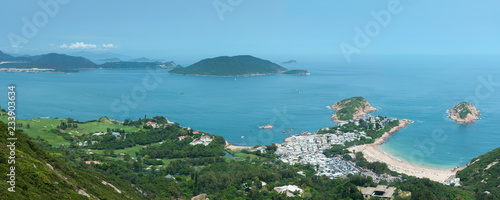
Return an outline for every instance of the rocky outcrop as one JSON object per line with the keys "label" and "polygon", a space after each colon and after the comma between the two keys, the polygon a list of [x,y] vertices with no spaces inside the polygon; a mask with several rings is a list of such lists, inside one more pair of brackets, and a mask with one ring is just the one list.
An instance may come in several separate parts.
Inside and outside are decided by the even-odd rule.
{"label": "rocky outcrop", "polygon": [[378,110],[369,104],[367,100],[362,97],[351,97],[353,98],[345,99],[343,100],[335,103],[334,105],[330,106],[331,109],[335,109],[337,112],[333,115],[330,117],[334,118],[334,122],[340,122],[359,118],[357,117],[363,116],[369,113]]}
{"label": "rocky outcrop", "polygon": [[449,118],[457,122],[466,124],[475,122],[479,120],[478,115],[480,115],[480,113],[476,107],[471,104],[467,102],[460,102],[448,110],[449,114]]}
{"label": "rocky outcrop", "polygon": [[261,129],[273,129],[274,127],[272,125],[268,124],[266,125],[261,127]]}

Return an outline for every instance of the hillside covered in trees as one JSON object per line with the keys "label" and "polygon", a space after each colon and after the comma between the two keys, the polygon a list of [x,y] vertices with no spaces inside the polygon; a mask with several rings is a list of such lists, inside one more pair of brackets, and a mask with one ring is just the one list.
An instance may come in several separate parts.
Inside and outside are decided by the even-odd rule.
{"label": "hillside covered in trees", "polygon": [[212,58],[204,59],[185,68],[179,67],[168,72],[172,74],[185,75],[216,76],[246,76],[261,75],[284,74],[288,74],[297,75],[301,74],[305,75],[307,72],[304,70],[289,70],[275,63],[248,55],[241,55],[237,56],[223,56]]}

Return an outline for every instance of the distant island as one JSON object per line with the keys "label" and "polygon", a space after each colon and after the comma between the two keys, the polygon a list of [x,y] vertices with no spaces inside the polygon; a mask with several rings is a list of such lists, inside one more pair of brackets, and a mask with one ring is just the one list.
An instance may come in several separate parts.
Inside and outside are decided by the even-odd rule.
{"label": "distant island", "polygon": [[[139,60],[145,60],[145,58],[138,59],[137,61],[127,61],[109,62],[99,65],[83,57],[77,56],[72,56],[64,54],[52,53],[41,55],[15,57],[0,51],[0,71],[15,72],[79,72],[80,69],[135,69],[158,68],[173,68],[177,66],[173,61],[169,62],[160,62],[156,61],[152,62],[140,62]],[[115,58],[110,60],[116,60]]]}
{"label": "distant island", "polygon": [[476,117],[480,114],[477,108],[471,104],[467,102],[460,102],[448,110],[449,114],[449,118],[450,118],[455,121],[458,122],[466,124],[475,122],[480,118]]}
{"label": "distant island", "polygon": [[270,61],[258,58],[248,55],[240,55],[238,56],[223,56],[205,59],[186,67],[178,67],[168,72],[172,74],[183,75],[208,76],[244,76],[267,75],[281,74],[294,75],[308,75],[307,71],[303,70],[289,70],[281,66]]}
{"label": "distant island", "polygon": [[280,64],[297,64],[297,61],[295,60],[291,60],[283,62]]}
{"label": "distant island", "polygon": [[367,100],[362,97],[353,97],[351,98],[342,100],[337,102],[332,106],[329,108],[334,109],[338,112],[331,116],[336,120],[333,121],[337,122],[346,121],[357,118],[364,115],[377,110],[369,104]]}

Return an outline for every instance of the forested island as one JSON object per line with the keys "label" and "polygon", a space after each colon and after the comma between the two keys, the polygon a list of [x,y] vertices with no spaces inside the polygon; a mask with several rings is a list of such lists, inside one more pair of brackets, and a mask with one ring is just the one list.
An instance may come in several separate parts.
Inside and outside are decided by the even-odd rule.
{"label": "forested island", "polygon": [[72,56],[64,54],[51,53],[42,55],[30,56],[25,56],[15,57],[4,53],[0,51],[0,67],[2,71],[15,72],[78,72],[82,69],[145,69],[149,68],[154,69],[160,68],[167,69],[171,69],[177,66],[173,61],[167,62],[150,61],[146,62],[134,61],[126,61],[108,62],[98,65],[91,61],[83,57],[76,56]]}
{"label": "forested island", "polygon": [[452,107],[452,108],[448,110],[449,114],[449,118],[450,118],[455,121],[458,122],[466,124],[475,122],[479,119],[478,116],[480,113],[476,107],[471,104],[467,102],[460,102]]}
{"label": "forested island", "polygon": [[204,59],[187,67],[183,68],[182,67],[173,69],[168,73],[182,75],[207,76],[244,76],[267,75],[281,74],[294,75],[306,75],[309,73],[304,70],[289,70],[275,63],[248,55],[242,55],[238,56],[223,56],[212,58]]}
{"label": "forested island", "polygon": [[351,98],[342,100],[337,102],[329,108],[334,109],[337,111],[332,117],[336,122],[345,121],[358,118],[360,116],[362,116],[377,110],[369,104],[367,100],[362,97],[353,97]]}

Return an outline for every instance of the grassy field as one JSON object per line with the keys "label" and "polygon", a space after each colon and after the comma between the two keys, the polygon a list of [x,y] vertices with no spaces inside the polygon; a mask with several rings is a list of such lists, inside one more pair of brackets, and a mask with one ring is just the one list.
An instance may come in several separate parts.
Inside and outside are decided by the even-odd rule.
{"label": "grassy field", "polygon": [[[36,118],[34,119],[16,119],[16,124],[23,123],[23,128],[20,128],[30,137],[35,138],[39,137],[45,140],[50,144],[54,146],[67,145],[71,143],[63,138],[63,137],[50,132],[50,130],[55,129],[60,123],[60,119],[44,119]],[[0,120],[7,123],[7,115],[0,116]],[[27,124],[30,124],[30,129],[26,128]]]}
{"label": "grassy field", "polygon": [[[148,145],[136,145],[136,146],[128,148],[122,149],[118,149],[114,150],[114,154],[118,155],[122,153],[128,154],[131,156],[135,156],[135,153],[140,151],[141,149],[146,147]],[[87,149],[88,152],[92,152],[95,154],[104,155],[104,151],[106,150],[101,150]],[[161,145],[162,142],[157,142],[159,143],[152,143],[151,146],[157,146]]]}
{"label": "grassy field", "polygon": [[[259,156],[252,154],[247,154],[242,152],[241,150],[237,151],[233,151],[229,149],[225,149],[229,152],[236,157],[242,160],[246,160],[246,159],[248,156],[250,160],[249,161],[251,162],[256,161],[260,161],[264,162],[266,161],[270,161],[271,159]],[[233,158],[228,158],[230,159],[235,159]],[[229,157],[225,157],[227,158]]]}
{"label": "grassy field", "polygon": [[142,129],[134,126],[124,126],[120,123],[115,121],[112,121],[106,118],[102,118],[94,122],[85,122],[87,123],[78,124],[78,128],[71,128],[66,131],[69,133],[71,133],[75,135],[80,136],[84,134],[100,132],[106,132],[108,128],[118,130],[123,130],[126,132],[135,132]]}
{"label": "grassy field", "polygon": [[[67,122],[67,119],[46,119],[36,118],[32,119],[16,119],[16,125],[22,124],[24,126],[20,128],[30,137],[35,138],[39,137],[45,140],[53,146],[70,145],[70,141],[68,141],[61,136],[51,132],[52,129],[57,129],[57,126],[61,124],[61,122]],[[77,128],[69,128],[61,132],[73,135],[80,136],[84,134],[94,133],[99,132],[106,132],[108,128],[117,130],[118,129],[126,130],[124,132],[135,132],[141,129],[137,127],[131,126],[123,126],[120,122],[112,121],[104,117],[94,122],[89,122],[79,123]],[[3,114],[0,118],[0,121],[7,122],[8,115]],[[29,130],[27,127],[28,123],[30,126]],[[133,150],[134,152],[137,150]]]}

